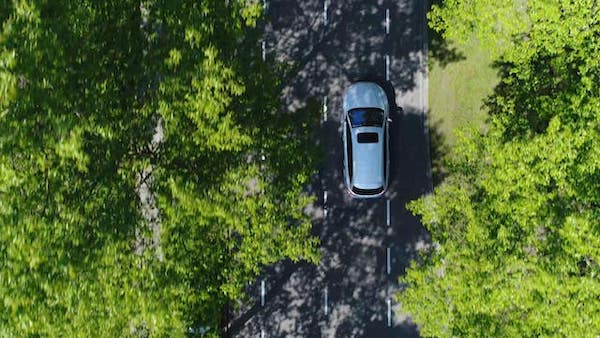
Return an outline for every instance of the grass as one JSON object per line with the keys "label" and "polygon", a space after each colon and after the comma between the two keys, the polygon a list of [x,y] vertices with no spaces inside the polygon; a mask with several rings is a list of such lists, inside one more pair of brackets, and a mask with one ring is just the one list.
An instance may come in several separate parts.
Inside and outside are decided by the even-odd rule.
{"label": "grass", "polygon": [[439,40],[430,43],[431,49],[429,60],[429,116],[431,128],[444,140],[446,145],[450,147],[455,143],[454,131],[464,126],[472,125],[478,128],[485,128],[487,116],[486,108],[482,107],[484,99],[493,92],[493,89],[499,80],[497,72],[491,65],[492,61],[491,56],[474,40],[464,46]]}
{"label": "grass", "polygon": [[497,70],[492,67],[492,57],[474,40],[464,45],[444,41],[438,34],[431,32],[429,63],[429,129],[432,178],[434,186],[438,186],[447,175],[445,159],[451,156],[451,151],[456,139],[455,132],[462,128],[470,126],[484,131],[486,127],[487,111],[483,104],[485,99],[491,94],[499,79]]}

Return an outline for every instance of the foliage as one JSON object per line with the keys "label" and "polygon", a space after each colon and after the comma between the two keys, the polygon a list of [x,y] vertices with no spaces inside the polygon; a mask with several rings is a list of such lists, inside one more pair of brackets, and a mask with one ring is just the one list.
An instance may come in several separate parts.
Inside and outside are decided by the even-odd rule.
{"label": "foliage", "polygon": [[[0,336],[108,336],[184,336],[189,327],[210,326],[209,335],[218,335],[226,303],[243,296],[242,286],[254,278],[261,266],[283,258],[317,260],[316,239],[310,236],[310,222],[303,210],[311,200],[302,190],[313,174],[315,153],[308,127],[317,121],[316,111],[305,111],[302,115],[280,113],[278,71],[260,60],[258,21],[262,6],[250,1],[124,1],[14,1],[0,7],[3,23],[0,38],[0,286]],[[154,193],[159,212],[160,242],[155,237],[142,211],[138,188],[144,179]],[[139,247],[136,235],[161,244],[162,257],[149,247]],[[152,142],[157,123],[165,134],[160,142]]]}
{"label": "foliage", "polygon": [[[411,210],[421,216],[435,243],[435,249],[424,255],[421,263],[413,262],[403,281],[408,288],[398,295],[404,309],[412,314],[426,336],[592,336],[600,332],[600,239],[600,93],[598,87],[590,84],[600,81],[598,61],[593,52],[600,48],[599,10],[593,1],[531,1],[519,12],[528,22],[521,34],[511,34],[509,43],[511,47],[500,54],[502,82],[487,102],[492,114],[490,129],[484,136],[475,132],[465,133],[456,147],[447,180],[432,195],[410,203]],[[470,2],[448,1],[429,15],[438,15],[436,24],[450,35],[475,33],[489,41],[499,41],[507,32],[492,29],[498,22],[469,17],[469,26],[450,27],[449,22],[458,23],[451,15],[469,15],[454,12],[487,9],[481,16],[495,19],[501,23],[516,19],[516,14],[507,14],[502,5],[496,10],[483,1]]]}

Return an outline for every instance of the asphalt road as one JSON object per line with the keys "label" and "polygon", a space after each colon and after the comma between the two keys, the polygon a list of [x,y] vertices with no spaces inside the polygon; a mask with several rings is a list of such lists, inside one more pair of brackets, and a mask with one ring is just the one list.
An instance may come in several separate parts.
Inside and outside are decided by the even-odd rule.
{"label": "asphalt road", "polygon": [[[332,0],[267,0],[267,12],[271,22],[266,27],[265,56],[295,65],[294,70],[285,81],[284,102],[288,109],[294,110],[316,101],[323,107],[323,116],[321,144],[326,154],[314,191],[319,197],[315,210],[315,234],[321,238],[322,261],[318,266],[283,262],[267,269],[262,277],[249,290],[256,298],[253,306],[241,312],[230,328],[231,335],[237,337],[418,337],[418,329],[406,315],[402,315],[401,306],[394,299],[394,293],[399,290],[398,278],[421,248],[429,243],[428,235],[417,219],[405,209],[405,203],[431,191],[428,137],[426,123],[427,100],[425,2],[417,0],[386,1]],[[400,106],[404,110],[392,113],[390,185],[385,198],[374,200],[352,200],[346,192],[342,180],[341,99],[344,91],[352,82],[361,79],[373,79],[386,88],[391,106]]]}

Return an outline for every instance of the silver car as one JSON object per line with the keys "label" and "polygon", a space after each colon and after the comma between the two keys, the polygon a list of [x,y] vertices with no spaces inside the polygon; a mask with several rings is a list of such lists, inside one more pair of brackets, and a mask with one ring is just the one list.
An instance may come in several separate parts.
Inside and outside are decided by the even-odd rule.
{"label": "silver car", "polygon": [[342,118],[343,130],[344,165],[344,178],[347,189],[354,198],[374,198],[382,196],[388,187],[389,165],[389,107],[387,97],[383,89],[375,83],[369,82],[358,82],[353,84],[346,90],[343,100],[343,114]]}

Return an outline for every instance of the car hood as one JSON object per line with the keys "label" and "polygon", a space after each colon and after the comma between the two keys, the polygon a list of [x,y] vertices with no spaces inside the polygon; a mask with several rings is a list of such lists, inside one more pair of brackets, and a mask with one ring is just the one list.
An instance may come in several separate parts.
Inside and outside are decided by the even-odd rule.
{"label": "car hood", "polygon": [[[378,127],[361,127],[352,129],[353,176],[352,184],[358,188],[363,189],[375,189],[384,186],[383,161],[383,147],[384,137],[382,128]],[[379,142],[375,143],[357,143],[357,134],[365,132],[378,133]]]}
{"label": "car hood", "polygon": [[374,83],[368,82],[358,82],[353,84],[346,90],[343,101],[343,108],[345,113],[352,109],[357,108],[377,108],[382,109],[386,114],[388,110],[387,96],[381,87]]}

